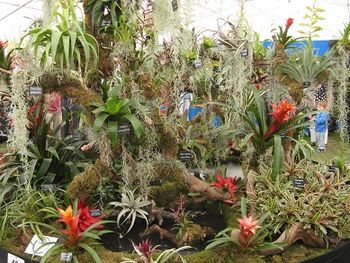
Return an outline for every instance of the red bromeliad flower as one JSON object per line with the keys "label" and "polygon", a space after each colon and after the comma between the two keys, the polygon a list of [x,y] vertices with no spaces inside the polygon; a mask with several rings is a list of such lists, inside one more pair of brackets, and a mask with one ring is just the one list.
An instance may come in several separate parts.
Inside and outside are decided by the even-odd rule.
{"label": "red bromeliad flower", "polygon": [[294,19],[293,18],[288,18],[286,22],[286,26],[285,24],[286,28],[287,31],[293,23],[294,21]]}
{"label": "red bromeliad flower", "polygon": [[[90,208],[84,201],[78,203],[79,219],[78,225],[81,232],[84,232],[87,228],[96,223],[101,221],[101,217],[92,217],[90,212]],[[94,227],[94,229],[101,229],[104,227],[101,225],[97,225],[99,226]]]}
{"label": "red bromeliad flower", "polygon": [[226,178],[222,177],[219,171],[216,174],[216,181],[213,185],[217,188],[222,189],[227,192],[231,195],[231,199],[227,200],[224,201],[227,203],[234,203],[235,198],[234,196],[234,192],[236,192],[239,188],[236,183],[236,181],[234,178],[230,177]]}
{"label": "red bromeliad flower", "polygon": [[290,119],[296,111],[295,105],[290,103],[285,99],[278,104],[272,104],[273,111],[269,114],[272,116],[274,120],[273,122],[266,133],[264,137],[267,138],[271,135],[280,127],[282,123]]}
{"label": "red bromeliad flower", "polygon": [[242,246],[246,248],[248,245],[250,239],[255,235],[256,231],[256,229],[260,228],[259,223],[258,221],[251,216],[247,217],[245,215],[245,217],[237,219],[238,223],[239,221],[240,229],[240,242]]}
{"label": "red bromeliad flower", "polygon": [[73,216],[73,210],[71,204],[66,210],[60,209],[58,209],[61,218],[56,222],[62,222],[66,225],[67,229],[62,230],[62,234],[63,233],[67,235],[67,241],[68,245],[72,245],[72,246],[76,245],[79,240],[79,238],[81,234],[81,232],[78,225],[79,221],[79,212],[78,214]]}
{"label": "red bromeliad flower", "polygon": [[148,239],[147,239],[143,241],[137,246],[135,246],[135,249],[139,250],[140,254],[141,254],[146,258],[146,262],[152,262],[152,257],[153,253],[157,252],[159,250],[155,249],[158,247],[153,247],[150,240]]}

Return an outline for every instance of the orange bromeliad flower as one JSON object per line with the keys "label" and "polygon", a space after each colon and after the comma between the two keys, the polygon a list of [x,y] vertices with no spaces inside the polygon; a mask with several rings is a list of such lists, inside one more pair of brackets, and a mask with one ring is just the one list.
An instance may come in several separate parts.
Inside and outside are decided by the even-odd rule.
{"label": "orange bromeliad flower", "polygon": [[251,216],[247,217],[245,215],[245,217],[237,219],[238,223],[239,221],[240,229],[240,242],[243,247],[247,247],[249,242],[250,238],[254,236],[256,232],[256,229],[260,228],[259,223],[258,221]]}
{"label": "orange bromeliad flower", "polygon": [[273,122],[266,133],[264,137],[267,138],[271,135],[280,127],[282,123],[290,119],[296,111],[295,105],[290,103],[285,99],[278,104],[272,104],[273,111],[269,114],[273,117],[274,121]]}
{"label": "orange bromeliad flower", "polygon": [[73,210],[71,205],[69,205],[66,210],[65,210],[58,208],[58,209],[61,219],[57,220],[57,222],[64,222],[65,224],[69,224],[69,223],[73,216]]}
{"label": "orange bromeliad flower", "polygon": [[75,215],[73,215],[73,210],[71,204],[66,210],[60,209],[58,209],[61,218],[56,222],[62,222],[66,225],[66,229],[62,230],[62,233],[66,234],[67,236],[66,240],[67,244],[72,246],[76,245],[79,240],[79,239],[81,232],[78,225],[79,221],[79,214]]}

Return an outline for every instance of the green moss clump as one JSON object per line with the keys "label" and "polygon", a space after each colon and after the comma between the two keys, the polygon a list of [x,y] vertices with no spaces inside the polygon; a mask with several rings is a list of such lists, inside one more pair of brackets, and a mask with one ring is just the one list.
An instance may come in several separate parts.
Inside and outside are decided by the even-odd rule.
{"label": "green moss clump", "polygon": [[78,175],[74,177],[73,181],[68,185],[67,190],[67,195],[73,200],[77,199],[82,200],[83,200],[89,197],[93,191],[99,187],[101,179],[101,175],[98,169],[93,165],[89,165],[85,170],[85,171]]}
{"label": "green moss clump", "polygon": [[164,207],[168,206],[168,205],[174,201],[179,197],[181,193],[186,194],[188,193],[188,190],[186,186],[183,182],[166,182],[159,186],[151,186],[151,192],[150,190],[152,198],[156,201],[157,206]]}

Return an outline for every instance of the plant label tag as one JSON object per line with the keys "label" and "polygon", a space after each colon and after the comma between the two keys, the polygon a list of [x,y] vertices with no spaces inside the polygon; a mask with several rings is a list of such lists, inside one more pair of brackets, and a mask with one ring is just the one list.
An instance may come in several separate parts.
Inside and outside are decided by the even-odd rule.
{"label": "plant label tag", "polygon": [[249,49],[245,49],[240,52],[242,58],[243,57],[248,57],[248,53],[249,55],[248,50]]}
{"label": "plant label tag", "polygon": [[102,215],[102,211],[99,209],[93,209],[95,210],[90,210],[90,215],[93,217],[100,217]]}
{"label": "plant label tag", "polygon": [[175,13],[178,9],[178,5],[177,0],[173,0],[172,3],[172,8]]}
{"label": "plant label tag", "polygon": [[307,180],[302,178],[296,178],[298,179],[294,179],[293,182],[294,187],[301,188],[302,188],[307,184]]}
{"label": "plant label tag", "polygon": [[72,252],[62,252],[60,255],[60,261],[67,262],[71,262],[73,258],[73,256]]}
{"label": "plant label tag", "polygon": [[198,59],[199,60],[195,60],[193,64],[194,68],[198,69],[202,67],[202,60]]}
{"label": "plant label tag", "polygon": [[29,95],[34,96],[41,96],[43,94],[42,89],[42,87],[36,86],[32,86],[30,87],[29,88]]}
{"label": "plant label tag", "polygon": [[303,82],[303,88],[306,89],[310,87],[311,86],[311,82],[309,81],[305,81],[307,82]]}
{"label": "plant label tag", "polygon": [[190,161],[192,159],[193,155],[193,153],[189,151],[183,150],[181,151],[179,151],[178,155],[178,159],[181,161]]}
{"label": "plant label tag", "polygon": [[47,236],[43,236],[43,240],[40,239],[38,235],[35,234],[33,237],[25,250],[26,255],[27,254],[31,254],[31,255],[43,257],[47,252],[47,251],[53,247],[58,240],[58,238],[54,237]]}
{"label": "plant label tag", "polygon": [[121,134],[129,134],[131,130],[129,125],[120,125],[118,128],[118,133]]}
{"label": "plant label tag", "polygon": [[7,263],[24,263],[26,262],[22,259],[12,254],[8,253],[7,259]]}
{"label": "plant label tag", "polygon": [[103,19],[101,23],[101,25],[102,27],[107,26],[112,24],[112,21],[107,19]]}
{"label": "plant label tag", "polygon": [[337,173],[338,168],[336,167],[338,166],[332,166],[334,165],[328,167],[328,171],[333,173]]}

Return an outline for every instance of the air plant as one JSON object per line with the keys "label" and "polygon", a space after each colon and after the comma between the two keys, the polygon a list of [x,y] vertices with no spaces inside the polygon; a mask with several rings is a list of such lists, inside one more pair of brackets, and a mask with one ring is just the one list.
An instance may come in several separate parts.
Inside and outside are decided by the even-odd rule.
{"label": "air plant", "polygon": [[122,208],[118,215],[117,220],[117,224],[119,228],[122,225],[127,222],[129,223],[129,227],[126,233],[127,233],[133,228],[136,218],[141,218],[145,220],[148,226],[148,213],[145,209],[152,203],[145,199],[143,195],[138,195],[135,193],[136,189],[132,190],[127,190],[121,194],[121,202],[114,201],[109,203],[117,208]]}

